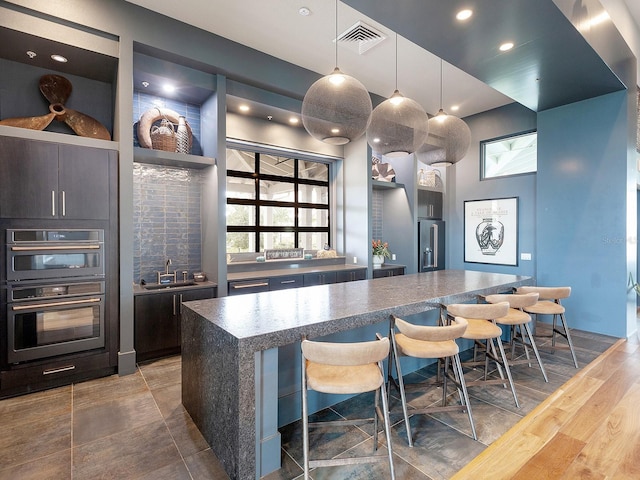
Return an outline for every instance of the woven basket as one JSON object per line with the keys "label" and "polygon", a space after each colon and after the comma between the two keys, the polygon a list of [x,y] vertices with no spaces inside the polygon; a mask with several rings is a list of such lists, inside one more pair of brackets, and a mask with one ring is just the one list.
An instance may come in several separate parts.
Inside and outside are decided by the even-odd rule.
{"label": "woven basket", "polygon": [[160,126],[153,126],[150,133],[152,148],[156,150],[175,152],[176,150],[176,136],[173,125],[168,119],[162,119]]}

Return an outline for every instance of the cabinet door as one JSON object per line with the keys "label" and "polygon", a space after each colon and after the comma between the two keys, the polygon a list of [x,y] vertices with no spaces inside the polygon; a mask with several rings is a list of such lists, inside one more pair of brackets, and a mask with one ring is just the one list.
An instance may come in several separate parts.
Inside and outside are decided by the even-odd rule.
{"label": "cabinet door", "polygon": [[214,298],[216,297],[216,293],[214,288],[205,288],[199,289],[185,291],[175,295],[179,296],[178,297],[178,314],[177,331],[178,347],[182,346],[181,345],[181,326],[182,304],[184,302]]}
{"label": "cabinet door", "polygon": [[134,307],[134,347],[136,351],[138,361],[145,360],[170,353],[176,353],[180,343],[178,336],[178,299],[174,293],[161,293],[163,294],[141,295],[135,296]]}
{"label": "cabinet door", "polygon": [[260,279],[256,279],[240,281],[232,281],[228,282],[228,294],[229,296],[260,292],[269,291],[269,278],[262,278]]}
{"label": "cabinet door", "polygon": [[362,269],[346,270],[336,272],[336,281],[339,283],[366,279],[367,275],[367,269],[360,268]]}
{"label": "cabinet door", "polygon": [[68,145],[60,145],[59,176],[59,216],[70,219],[109,219],[110,162],[113,152],[101,149]]}
{"label": "cabinet door", "polygon": [[443,196],[442,192],[418,189],[418,218],[442,219],[443,211]]}
{"label": "cabinet door", "polygon": [[337,277],[336,272],[320,272],[318,273],[310,273],[304,274],[303,281],[304,286],[320,285],[336,283]]}
{"label": "cabinet door", "polygon": [[293,288],[302,287],[304,284],[303,275],[287,275],[289,276],[275,277],[269,279],[269,290],[279,290]]}
{"label": "cabinet door", "polygon": [[58,146],[54,144],[9,137],[0,137],[0,165],[2,169],[0,176],[0,218],[52,218],[57,216],[58,210],[57,200],[58,180]]}

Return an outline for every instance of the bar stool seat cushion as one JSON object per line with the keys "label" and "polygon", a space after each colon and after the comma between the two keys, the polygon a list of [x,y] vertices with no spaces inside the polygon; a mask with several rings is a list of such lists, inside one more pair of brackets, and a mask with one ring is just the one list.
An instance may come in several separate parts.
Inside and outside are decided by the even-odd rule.
{"label": "bar stool seat cushion", "polygon": [[561,314],[565,313],[565,309],[563,305],[547,300],[542,300],[531,306],[525,308],[526,312],[534,314],[549,314],[547,315]]}
{"label": "bar stool seat cushion", "polygon": [[432,341],[418,340],[410,338],[403,334],[396,334],[395,337],[397,345],[402,355],[418,358],[441,358],[453,356],[459,353],[459,348],[457,344],[454,340],[440,341]]}
{"label": "bar stool seat cushion", "polygon": [[531,322],[531,318],[530,315],[518,309],[510,308],[506,316],[495,319],[496,323],[507,325],[520,325]]}
{"label": "bar stool seat cushion", "polygon": [[480,319],[467,318],[468,325],[466,330],[462,337],[466,339],[476,340],[482,340],[490,338],[499,338],[502,334],[502,329],[491,321]]}
{"label": "bar stool seat cushion", "polygon": [[378,389],[383,382],[383,378],[377,364],[372,364],[352,366],[339,366],[307,362],[307,369],[308,385],[310,389],[320,392],[335,394],[345,394],[369,392]]}

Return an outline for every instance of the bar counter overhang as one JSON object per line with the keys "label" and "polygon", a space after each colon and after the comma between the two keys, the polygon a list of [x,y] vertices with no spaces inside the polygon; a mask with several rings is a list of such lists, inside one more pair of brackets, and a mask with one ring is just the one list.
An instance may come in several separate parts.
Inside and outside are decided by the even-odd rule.
{"label": "bar counter overhang", "polygon": [[182,324],[182,403],[231,478],[240,479],[259,478],[274,469],[274,458],[279,466],[280,440],[277,431],[277,389],[263,387],[278,381],[278,348],[299,341],[302,335],[314,338],[387,321],[391,313],[404,317],[433,309],[437,303],[447,304],[474,301],[477,296],[510,291],[514,287],[533,284],[532,277],[472,271],[445,270],[385,278],[219,298],[185,303]]}

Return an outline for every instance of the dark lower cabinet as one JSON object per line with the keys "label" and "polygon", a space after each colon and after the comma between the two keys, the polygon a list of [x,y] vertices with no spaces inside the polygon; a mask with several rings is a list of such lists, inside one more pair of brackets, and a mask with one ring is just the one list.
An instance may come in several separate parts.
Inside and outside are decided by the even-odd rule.
{"label": "dark lower cabinet", "polygon": [[303,279],[304,286],[320,285],[336,283],[337,279],[336,272],[323,272],[321,273],[312,273],[304,274]]}
{"label": "dark lower cabinet", "polygon": [[377,278],[390,277],[400,275],[404,275],[406,266],[401,266],[383,265],[381,268],[373,270],[373,279]]}
{"label": "dark lower cabinet", "polygon": [[136,351],[137,361],[143,361],[179,353],[181,345],[181,335],[180,328],[182,308],[182,302],[205,299],[215,297],[215,287],[187,290],[163,292],[135,296],[134,303],[134,347]]}
{"label": "dark lower cabinet", "polygon": [[336,272],[336,283],[340,283],[361,280],[367,279],[367,269],[363,268],[359,268],[361,269],[345,270]]}

